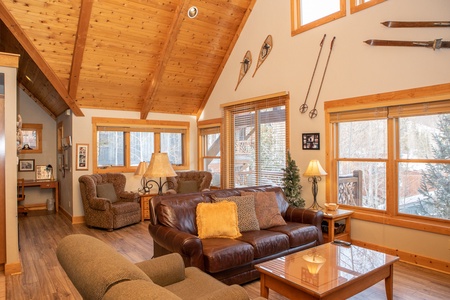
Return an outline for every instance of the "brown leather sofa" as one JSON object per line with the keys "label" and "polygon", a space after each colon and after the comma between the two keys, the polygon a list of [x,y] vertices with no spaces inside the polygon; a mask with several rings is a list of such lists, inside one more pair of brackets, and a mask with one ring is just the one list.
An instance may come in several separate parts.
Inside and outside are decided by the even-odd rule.
{"label": "brown leather sofa", "polygon": [[[323,243],[321,224],[324,212],[298,208],[289,205],[281,188],[270,186],[257,187],[217,190],[179,195],[170,195],[156,196],[150,200],[150,207],[151,221],[149,227],[149,231],[154,241],[154,253],[155,257],[171,253],[179,253],[187,266],[193,266],[198,268],[227,284],[242,284],[259,278],[259,274],[254,267],[256,264],[315,246]],[[242,191],[257,192],[275,192],[279,210],[287,225],[272,227],[267,229],[242,232],[242,236],[234,239],[218,238],[201,239],[197,236],[196,215],[196,206],[202,202],[213,202],[213,198],[224,198],[232,196],[239,196]]]}

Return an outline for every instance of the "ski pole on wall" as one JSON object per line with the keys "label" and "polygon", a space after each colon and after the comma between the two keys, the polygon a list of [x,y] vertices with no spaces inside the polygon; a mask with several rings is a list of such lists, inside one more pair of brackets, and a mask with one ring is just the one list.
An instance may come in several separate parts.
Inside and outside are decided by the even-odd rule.
{"label": "ski pole on wall", "polygon": [[331,42],[330,49],[325,67],[322,77],[321,83],[320,84],[319,89],[315,103],[314,107],[309,113],[310,118],[314,118],[316,117],[318,113],[316,107],[320,94],[323,83],[326,73],[329,62],[333,47],[336,36],[335,38],[334,36]]}
{"label": "ski pole on wall", "polygon": [[315,74],[317,67],[319,59],[321,55],[322,50],[324,41],[325,41],[326,35],[325,33],[320,43],[320,48],[316,61],[314,69],[312,75],[309,85],[306,95],[304,103],[300,106],[299,110],[301,113],[305,113],[308,109],[308,105],[306,104],[307,100],[310,90]]}

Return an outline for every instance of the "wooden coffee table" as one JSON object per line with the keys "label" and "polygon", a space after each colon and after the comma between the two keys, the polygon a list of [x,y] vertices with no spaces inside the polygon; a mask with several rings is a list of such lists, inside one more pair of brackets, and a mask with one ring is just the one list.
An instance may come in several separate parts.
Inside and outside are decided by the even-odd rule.
{"label": "wooden coffee table", "polygon": [[353,245],[349,246],[338,245],[328,243],[315,247],[256,265],[256,267],[260,273],[261,296],[268,298],[269,288],[290,299],[345,299],[362,291],[384,279],[387,299],[393,299],[393,264],[400,259],[394,256]]}

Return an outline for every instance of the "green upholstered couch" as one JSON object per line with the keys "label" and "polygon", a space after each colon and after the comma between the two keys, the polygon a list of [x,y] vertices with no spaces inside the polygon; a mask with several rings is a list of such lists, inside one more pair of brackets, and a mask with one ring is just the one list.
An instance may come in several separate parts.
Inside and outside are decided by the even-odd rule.
{"label": "green upholstered couch", "polygon": [[134,264],[121,255],[108,245],[93,237],[81,234],[73,234],[62,239],[58,245],[56,254],[61,265],[76,288],[84,299],[112,299],[116,300],[153,299],[169,300],[174,299],[220,299],[224,300],[239,299],[249,299],[245,289],[238,285],[228,286],[194,267],[185,268],[182,258],[177,254],[171,254]]}

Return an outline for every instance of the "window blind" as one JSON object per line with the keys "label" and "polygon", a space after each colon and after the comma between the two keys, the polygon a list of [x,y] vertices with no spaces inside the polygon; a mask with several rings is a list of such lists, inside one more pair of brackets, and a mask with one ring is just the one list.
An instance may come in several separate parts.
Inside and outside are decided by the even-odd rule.
{"label": "window blind", "polygon": [[223,179],[223,186],[228,187],[249,186],[269,184],[279,185],[283,174],[281,169],[285,167],[286,153],[289,144],[288,125],[288,103],[289,97],[288,93],[279,93],[271,95],[245,100],[223,105],[222,108],[224,129],[224,153],[222,161]]}

